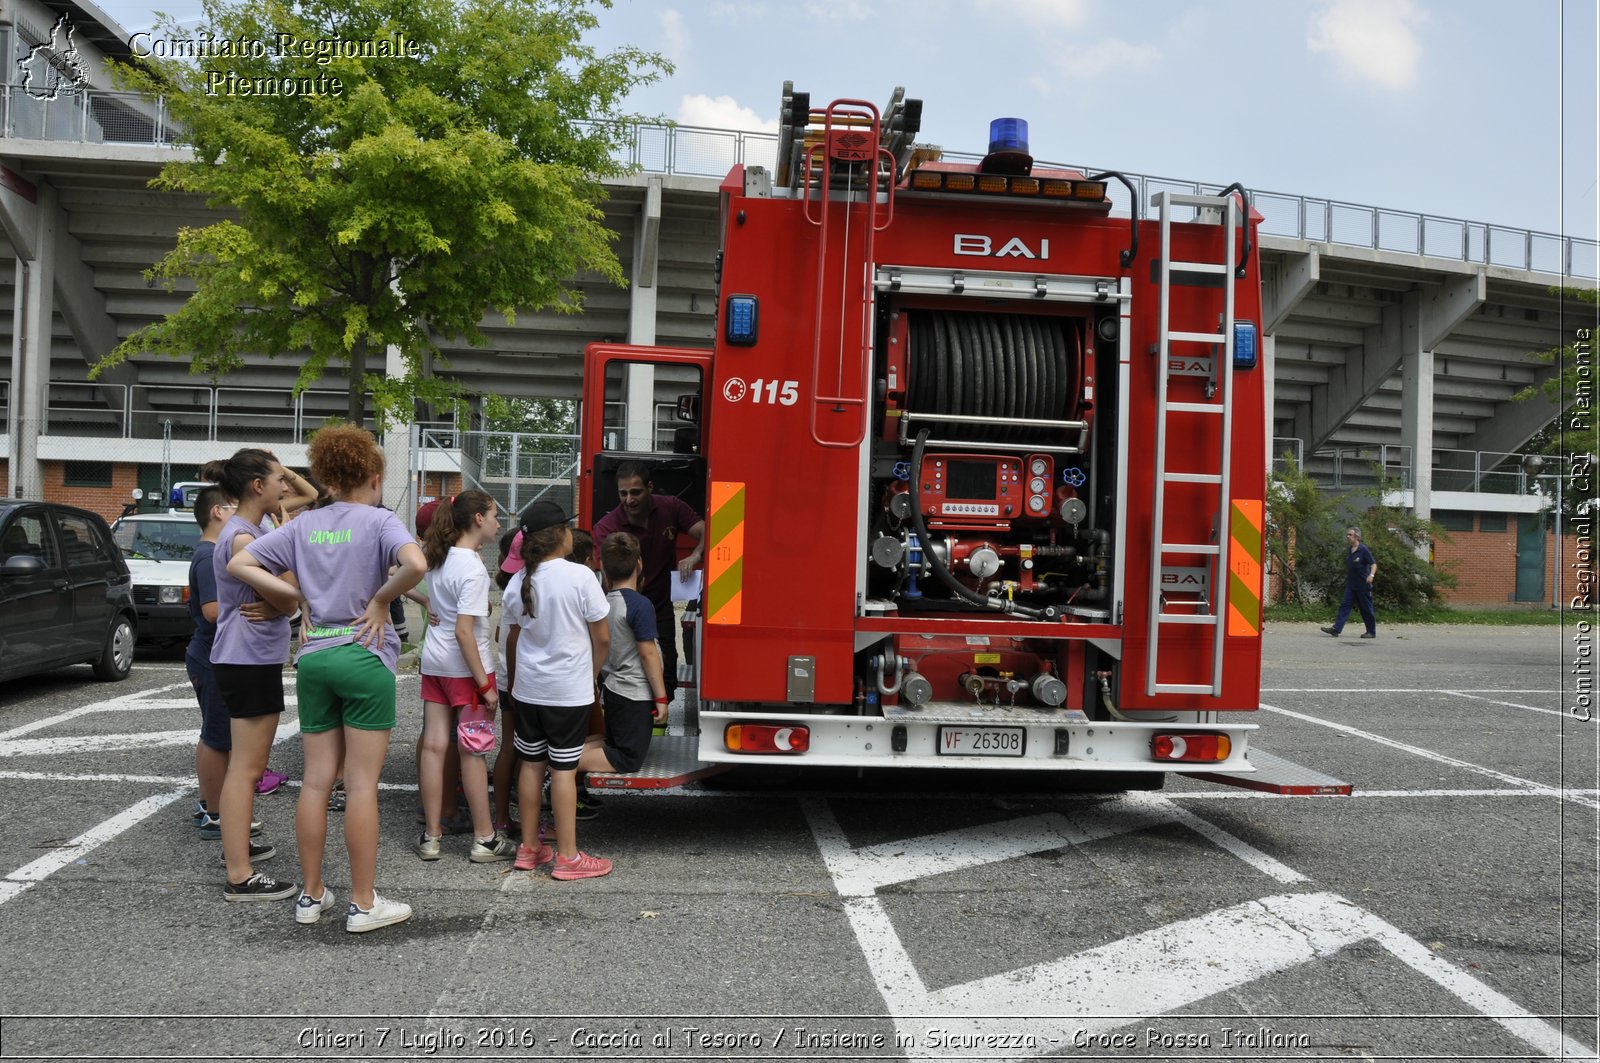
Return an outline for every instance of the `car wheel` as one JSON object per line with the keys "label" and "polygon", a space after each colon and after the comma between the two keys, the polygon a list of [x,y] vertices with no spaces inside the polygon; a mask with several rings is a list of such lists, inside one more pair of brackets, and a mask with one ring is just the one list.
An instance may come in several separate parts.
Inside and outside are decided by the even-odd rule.
{"label": "car wheel", "polygon": [[131,671],[134,658],[135,635],[132,622],[124,615],[119,615],[108,633],[102,654],[93,666],[97,678],[108,681],[119,681],[127,678]]}

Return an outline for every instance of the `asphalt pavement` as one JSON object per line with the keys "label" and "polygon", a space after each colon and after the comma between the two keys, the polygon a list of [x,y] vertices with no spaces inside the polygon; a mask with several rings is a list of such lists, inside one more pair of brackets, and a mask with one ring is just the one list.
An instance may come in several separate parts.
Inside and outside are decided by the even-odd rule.
{"label": "asphalt pavement", "polygon": [[[1278,798],[1182,778],[1155,792],[1100,796],[1016,781],[978,787],[948,774],[912,779],[824,775],[610,796],[598,819],[579,824],[581,846],[617,862],[609,878],[570,883],[467,861],[467,837],[446,838],[444,860],[423,864],[413,854],[418,683],[405,676],[382,802],[379,890],[415,906],[412,921],[365,935],[346,934],[340,917],[297,926],[289,904],[224,904],[218,847],[191,827],[194,709],[179,655],[145,656],[127,683],[99,685],[84,667],[5,684],[0,712],[0,1058],[1028,1059],[1596,1058],[1598,727],[1578,713],[1573,628],[1384,627],[1378,640],[1330,639],[1311,625],[1270,626],[1258,746],[1355,784],[1353,798]],[[294,877],[292,785],[255,806],[280,854],[261,869]],[[297,780],[302,751],[290,712],[271,763]],[[328,876],[342,908],[349,890],[334,816]]]}

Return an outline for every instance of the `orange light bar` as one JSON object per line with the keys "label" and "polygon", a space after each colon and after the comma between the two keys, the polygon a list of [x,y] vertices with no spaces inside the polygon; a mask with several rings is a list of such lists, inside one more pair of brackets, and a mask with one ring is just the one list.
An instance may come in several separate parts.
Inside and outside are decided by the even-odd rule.
{"label": "orange light bar", "polygon": [[1007,191],[1007,177],[1000,175],[981,174],[977,178],[977,191],[985,193],[1003,193]]}
{"label": "orange light bar", "polygon": [[938,191],[941,186],[941,174],[936,171],[927,171],[917,170],[912,173],[910,183],[911,189],[926,191]]}
{"label": "orange light bar", "polygon": [[1010,190],[1011,194],[1028,195],[1037,195],[1040,190],[1041,182],[1035,178],[1018,176],[1010,178]]}
{"label": "orange light bar", "polygon": [[1071,198],[1073,194],[1073,184],[1070,180],[1046,178],[1042,181],[1041,194],[1048,198]]}
{"label": "orange light bar", "polygon": [[1105,198],[1106,184],[1102,182],[1079,181],[1075,184],[1073,194],[1075,198],[1101,200]]}
{"label": "orange light bar", "polygon": [[944,185],[947,190],[954,191],[973,191],[976,187],[977,180],[976,175],[948,173],[944,178]]}
{"label": "orange light bar", "polygon": [[727,725],[724,735],[725,746],[730,752],[756,754],[800,754],[809,750],[809,728],[803,725],[776,725],[744,723]]}
{"label": "orange light bar", "polygon": [[1203,732],[1176,734],[1163,733],[1154,735],[1151,740],[1151,755],[1154,760],[1173,762],[1224,762],[1231,753],[1231,739],[1225,734]]}

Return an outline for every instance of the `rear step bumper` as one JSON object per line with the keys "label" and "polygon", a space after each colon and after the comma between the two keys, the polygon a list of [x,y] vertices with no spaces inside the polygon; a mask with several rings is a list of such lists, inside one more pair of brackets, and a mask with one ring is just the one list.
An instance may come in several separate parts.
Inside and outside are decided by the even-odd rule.
{"label": "rear step bumper", "polygon": [[1247,758],[1256,770],[1247,773],[1215,772],[1183,773],[1188,777],[1251,790],[1288,796],[1350,796],[1353,788],[1352,784],[1271,754],[1257,747],[1251,747],[1247,752]]}
{"label": "rear step bumper", "polygon": [[625,789],[640,790],[669,788],[727,771],[730,766],[703,762],[698,757],[699,737],[692,735],[669,735],[653,737],[644,764],[636,773],[618,774],[589,772],[586,783],[590,788],[609,790]]}

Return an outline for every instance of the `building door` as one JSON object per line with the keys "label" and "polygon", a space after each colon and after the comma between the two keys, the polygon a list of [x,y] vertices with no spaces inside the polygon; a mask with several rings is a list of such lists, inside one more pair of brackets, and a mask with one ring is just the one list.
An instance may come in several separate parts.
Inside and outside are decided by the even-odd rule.
{"label": "building door", "polygon": [[1516,581],[1515,600],[1519,602],[1538,602],[1545,600],[1546,546],[1547,531],[1545,515],[1541,514],[1524,514],[1519,517],[1516,553]]}

